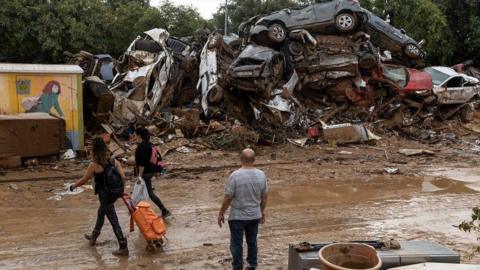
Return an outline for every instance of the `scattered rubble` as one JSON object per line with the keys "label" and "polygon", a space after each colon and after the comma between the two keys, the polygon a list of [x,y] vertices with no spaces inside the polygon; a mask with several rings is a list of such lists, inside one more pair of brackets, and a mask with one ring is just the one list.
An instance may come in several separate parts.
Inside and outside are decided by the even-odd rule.
{"label": "scattered rubble", "polygon": [[435,155],[435,152],[431,151],[432,150],[418,149],[400,149],[398,152],[403,155],[408,156],[426,155]]}

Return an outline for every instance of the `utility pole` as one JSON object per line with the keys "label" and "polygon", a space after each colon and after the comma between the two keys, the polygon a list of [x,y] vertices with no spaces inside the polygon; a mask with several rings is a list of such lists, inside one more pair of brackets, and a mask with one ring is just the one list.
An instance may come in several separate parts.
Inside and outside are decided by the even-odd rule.
{"label": "utility pole", "polygon": [[224,35],[228,35],[228,0],[225,0],[225,12],[224,33],[225,31]]}

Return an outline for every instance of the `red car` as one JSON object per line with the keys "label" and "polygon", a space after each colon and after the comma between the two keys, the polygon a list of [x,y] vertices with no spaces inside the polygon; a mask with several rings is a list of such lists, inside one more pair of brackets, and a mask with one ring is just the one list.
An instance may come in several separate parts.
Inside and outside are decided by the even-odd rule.
{"label": "red car", "polygon": [[[364,77],[364,81],[366,82],[366,87],[361,89],[349,88],[346,89],[346,96],[355,104],[361,106],[370,106],[374,101],[378,95],[388,95],[389,90],[390,90],[397,94],[404,95],[411,93],[418,93],[433,90],[433,85],[432,76],[426,72],[401,66],[383,64],[368,77]],[[386,93],[381,89],[387,89]],[[379,92],[379,90],[384,92]]]}
{"label": "red car", "polygon": [[383,78],[391,82],[398,92],[405,93],[432,90],[433,88],[432,76],[426,72],[401,66],[389,65],[384,65],[380,68],[382,71]]}

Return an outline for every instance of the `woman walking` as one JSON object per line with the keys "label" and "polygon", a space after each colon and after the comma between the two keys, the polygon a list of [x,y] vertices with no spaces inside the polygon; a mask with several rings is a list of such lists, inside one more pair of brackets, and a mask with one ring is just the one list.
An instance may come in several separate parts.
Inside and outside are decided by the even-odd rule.
{"label": "woman walking", "polygon": [[[118,250],[112,252],[113,255],[122,256],[128,256],[129,253],[127,245],[127,241],[123,234],[114,206],[115,201],[121,196],[126,178],[122,169],[121,164],[110,156],[106,145],[102,138],[95,138],[93,142],[93,157],[83,177],[74,184],[69,187],[71,191],[85,184],[93,175],[95,182],[95,194],[98,194],[100,205],[98,209],[97,217],[95,226],[91,234],[86,234],[85,237],[91,246],[94,246],[104,224],[105,217],[106,215],[111,224],[120,246]],[[116,192],[111,191],[115,188],[110,188],[111,182],[120,181],[120,188],[116,187]],[[116,179],[121,177],[121,179]]]}
{"label": "woman walking", "polygon": [[139,177],[144,179],[150,199],[157,205],[162,212],[162,216],[165,218],[171,215],[170,213],[165,207],[158,196],[153,192],[152,179],[157,172],[150,162],[152,154],[153,148],[152,144],[150,142],[150,136],[149,131],[145,128],[141,127],[136,129],[135,133],[136,133],[139,144],[137,148],[135,153],[136,165],[136,169]]}

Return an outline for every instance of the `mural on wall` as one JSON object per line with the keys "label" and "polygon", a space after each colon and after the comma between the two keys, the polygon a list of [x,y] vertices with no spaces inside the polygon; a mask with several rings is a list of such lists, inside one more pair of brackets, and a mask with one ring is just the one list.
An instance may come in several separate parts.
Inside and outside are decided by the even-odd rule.
{"label": "mural on wall", "polygon": [[44,87],[40,96],[28,97],[23,99],[22,104],[23,107],[27,113],[34,112],[38,112],[51,113],[53,107],[59,116],[64,117],[64,114],[59,103],[58,99],[61,92],[61,87],[59,81],[52,80],[47,83]]}
{"label": "mural on wall", "polygon": [[[81,75],[79,74],[23,73],[22,72],[16,73],[13,72],[9,73],[0,73],[0,114],[17,114],[39,112],[47,113],[65,119],[66,137],[72,144],[68,147],[78,150],[83,146],[83,121],[81,111],[82,101],[76,98],[81,95]],[[39,70],[43,66],[38,66]]]}

